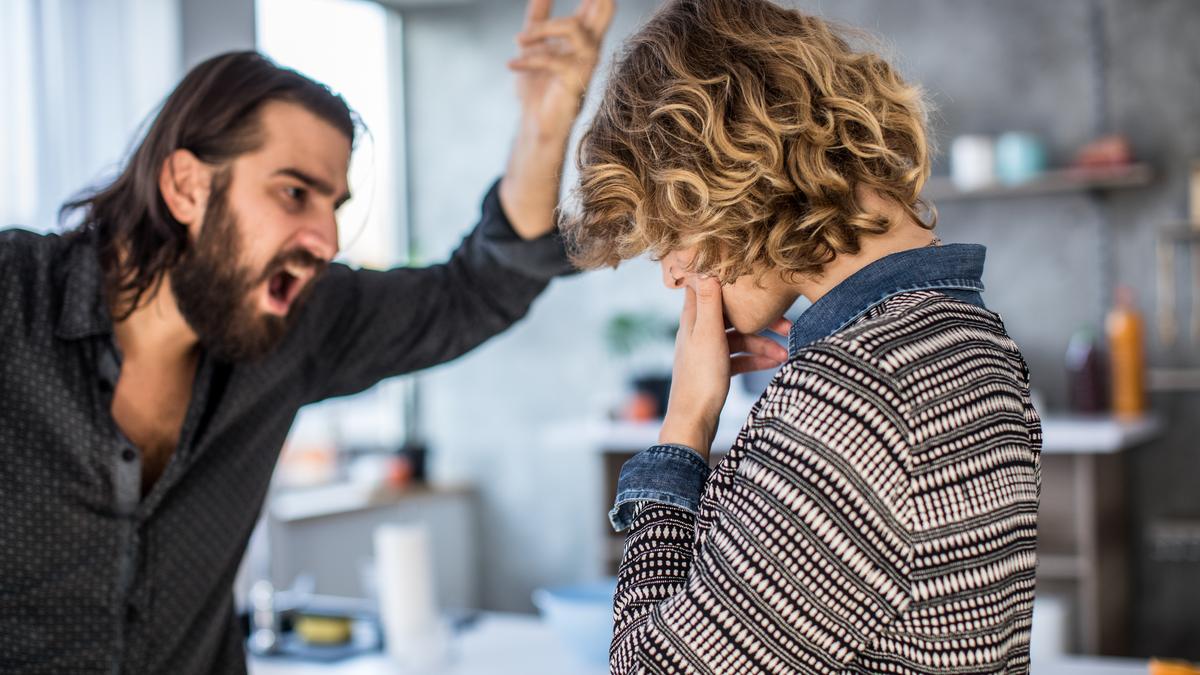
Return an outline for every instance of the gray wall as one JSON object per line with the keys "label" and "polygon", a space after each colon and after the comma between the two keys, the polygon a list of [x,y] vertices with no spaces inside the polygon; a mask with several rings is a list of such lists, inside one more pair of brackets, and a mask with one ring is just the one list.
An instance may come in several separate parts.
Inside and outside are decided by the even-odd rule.
{"label": "gray wall", "polygon": [[[440,478],[475,480],[484,496],[481,520],[484,600],[493,608],[530,610],[530,593],[535,587],[599,576],[598,540],[603,511],[596,460],[584,448],[553,445],[541,438],[549,423],[595,416],[620,394],[623,374],[606,365],[607,356],[599,336],[612,308],[658,302],[672,308],[671,297],[659,288],[653,267],[644,264],[616,273],[601,273],[557,281],[523,323],[469,355],[422,377],[424,425],[436,454],[435,469]],[[405,11],[405,26],[414,222],[419,231],[421,254],[431,262],[447,254],[476,216],[479,197],[502,170],[516,122],[513,82],[503,65],[513,52],[513,36],[521,26],[521,1],[486,1],[455,8]],[[622,33],[631,30],[639,15],[633,4],[625,3],[617,20]]]}
{"label": "gray wall", "polygon": [[[546,442],[543,429],[557,421],[593,416],[621,395],[622,372],[611,364],[598,336],[608,315],[617,309],[651,306],[672,309],[677,301],[659,289],[656,272],[649,264],[636,263],[620,270],[557,281],[524,323],[466,358],[424,375],[425,415],[440,475],[478,479],[484,489],[484,597],[493,607],[525,609],[533,586],[598,575],[594,542],[601,507],[595,464],[583,449]],[[1156,167],[1153,185],[1097,198],[1084,194],[941,204],[940,229],[945,240],[981,242],[989,247],[986,301],[1002,315],[1027,355],[1037,385],[1053,410],[1064,402],[1062,358],[1067,339],[1079,325],[1098,322],[1105,292],[1102,276],[1103,233],[1111,227],[1116,279],[1132,286],[1149,317],[1154,302],[1155,232],[1159,224],[1181,218],[1186,208],[1186,168],[1200,153],[1200,47],[1200,5],[1192,0],[1102,0],[1106,18],[1107,102],[1113,127],[1129,135],[1138,155]],[[1012,128],[1037,132],[1048,141],[1053,159],[1064,162],[1091,134],[1098,120],[1088,1],[988,0],[843,0],[801,5],[876,32],[908,77],[924,84],[937,108],[932,125],[943,148],[958,133],[998,133]],[[473,219],[478,197],[503,165],[516,114],[510,77],[503,71],[521,15],[521,0],[490,0],[466,6],[406,11],[406,25],[415,220],[426,256],[434,260],[447,252]],[[1154,399],[1171,424],[1169,438],[1131,453],[1137,612],[1134,642],[1139,652],[1200,656],[1200,575],[1196,566],[1158,564],[1148,560],[1143,532],[1152,520],[1166,516],[1200,517],[1198,395],[1171,394]],[[651,0],[622,1],[613,37],[626,35],[655,6]],[[1150,362],[1158,365],[1196,363],[1200,352],[1195,346],[1168,353],[1152,339]]]}
{"label": "gray wall", "polygon": [[255,29],[255,0],[178,0],[182,27],[181,48],[185,70],[208,58],[225,51],[254,49],[256,40]]}

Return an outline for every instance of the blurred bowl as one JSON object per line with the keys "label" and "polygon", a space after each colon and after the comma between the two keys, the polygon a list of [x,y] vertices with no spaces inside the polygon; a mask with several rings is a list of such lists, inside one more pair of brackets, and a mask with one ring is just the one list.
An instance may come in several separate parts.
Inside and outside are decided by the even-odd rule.
{"label": "blurred bowl", "polygon": [[558,636],[581,661],[599,666],[608,664],[608,653],[613,631],[613,598],[616,587],[615,578],[591,583],[534,590],[532,599],[543,619]]}

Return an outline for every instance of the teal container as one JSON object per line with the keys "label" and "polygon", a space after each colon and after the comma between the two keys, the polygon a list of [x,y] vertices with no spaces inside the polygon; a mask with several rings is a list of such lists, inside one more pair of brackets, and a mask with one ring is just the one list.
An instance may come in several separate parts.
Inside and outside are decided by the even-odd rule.
{"label": "teal container", "polygon": [[995,172],[1000,183],[1007,185],[1017,185],[1035,179],[1045,172],[1047,163],[1047,154],[1044,144],[1036,135],[1022,132],[1006,132],[997,139],[995,149]]}

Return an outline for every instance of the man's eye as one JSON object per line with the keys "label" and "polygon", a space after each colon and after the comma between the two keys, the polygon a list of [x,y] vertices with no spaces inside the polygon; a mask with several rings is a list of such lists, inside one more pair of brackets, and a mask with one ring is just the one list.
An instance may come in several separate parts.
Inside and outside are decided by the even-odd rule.
{"label": "man's eye", "polygon": [[306,196],[306,191],[304,188],[296,187],[285,187],[284,192],[285,196],[291,201],[298,204],[303,203]]}

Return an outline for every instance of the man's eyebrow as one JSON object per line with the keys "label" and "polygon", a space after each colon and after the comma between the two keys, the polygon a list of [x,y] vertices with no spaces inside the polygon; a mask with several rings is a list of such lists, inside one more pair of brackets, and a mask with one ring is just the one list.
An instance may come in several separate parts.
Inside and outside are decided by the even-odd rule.
{"label": "man's eyebrow", "polygon": [[[275,175],[285,175],[294,178],[314,190],[323,195],[329,196],[333,195],[335,191],[332,185],[322,180],[316,178],[298,169],[289,167],[275,171]],[[351,194],[347,192],[338,197],[334,206],[335,210],[351,198]]]}

